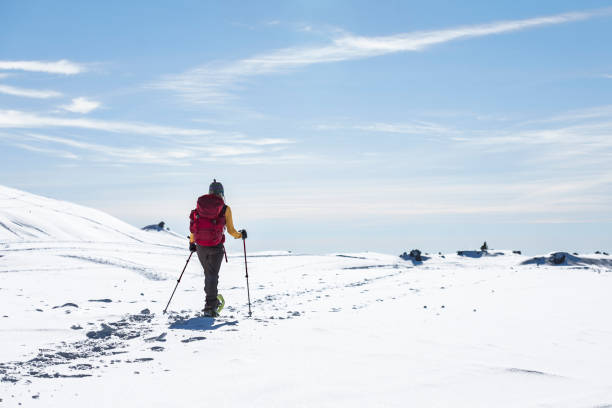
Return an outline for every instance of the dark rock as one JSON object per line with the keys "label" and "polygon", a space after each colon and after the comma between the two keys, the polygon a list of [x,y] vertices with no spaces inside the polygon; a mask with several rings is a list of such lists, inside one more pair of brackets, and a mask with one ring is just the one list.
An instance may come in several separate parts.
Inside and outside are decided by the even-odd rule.
{"label": "dark rock", "polygon": [[463,256],[473,258],[474,258],[502,256],[505,254],[502,252],[494,252],[471,250],[461,250],[456,252],[458,256]]}
{"label": "dark rock", "polygon": [[160,221],[159,223],[155,224],[153,224],[143,227],[142,230],[149,231],[166,231],[170,229],[168,228],[167,228],[164,221]]}
{"label": "dark rock", "polygon": [[564,253],[553,253],[551,256],[551,263],[555,264],[556,265],[560,265],[566,262],[566,254]]}
{"label": "dark rock", "polygon": [[512,252],[515,254],[521,255],[523,253],[519,250],[513,250]]}
{"label": "dark rock", "polygon": [[536,265],[543,265],[547,264],[552,265],[561,265],[565,266],[572,265],[602,265],[607,266],[607,260],[601,260],[586,258],[577,257],[565,252],[557,252],[551,254],[547,257],[537,257],[529,259],[521,263],[523,265],[535,264]]}
{"label": "dark rock", "polygon": [[420,262],[425,261],[429,259],[429,257],[425,256],[424,257],[419,249],[413,249],[409,253],[405,252],[400,255],[400,257],[404,260],[409,260],[413,262]]}

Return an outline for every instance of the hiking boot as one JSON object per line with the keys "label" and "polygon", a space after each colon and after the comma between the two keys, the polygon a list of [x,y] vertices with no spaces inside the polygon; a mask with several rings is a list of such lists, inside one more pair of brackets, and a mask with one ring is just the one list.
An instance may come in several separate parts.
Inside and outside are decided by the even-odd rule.
{"label": "hiking boot", "polygon": [[203,314],[205,318],[206,317],[217,317],[218,315],[218,314],[215,310],[211,309],[205,309]]}

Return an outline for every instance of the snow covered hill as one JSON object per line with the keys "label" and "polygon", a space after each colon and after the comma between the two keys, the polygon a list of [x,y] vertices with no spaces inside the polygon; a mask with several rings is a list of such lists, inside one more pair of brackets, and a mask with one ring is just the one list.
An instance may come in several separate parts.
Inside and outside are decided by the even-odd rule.
{"label": "snow covered hill", "polygon": [[612,302],[612,257],[602,254],[567,257],[565,263],[553,264],[549,256],[530,258],[507,251],[495,251],[496,256],[429,255],[422,263],[378,253],[336,253],[319,255],[278,252],[253,253],[248,258],[253,317],[248,319],[242,242],[229,239],[227,245],[229,260],[221,268],[220,289],[228,303],[221,317],[213,320],[199,316],[204,301],[202,269],[194,256],[191,260],[166,316],[161,313],[189,255],[184,239],[140,230],[94,210],[1,187],[0,290],[0,406],[109,407],[227,406],[234,407],[407,407],[602,407],[612,405],[612,385],[609,374],[612,357],[612,329],[608,323]]}
{"label": "snow covered hill", "polygon": [[166,233],[163,237],[153,237],[143,231],[100,211],[67,202],[50,199],[6,187],[0,185],[0,242],[26,242],[37,241],[55,242],[78,241],[101,242],[150,242],[170,244],[177,244],[177,239]]}

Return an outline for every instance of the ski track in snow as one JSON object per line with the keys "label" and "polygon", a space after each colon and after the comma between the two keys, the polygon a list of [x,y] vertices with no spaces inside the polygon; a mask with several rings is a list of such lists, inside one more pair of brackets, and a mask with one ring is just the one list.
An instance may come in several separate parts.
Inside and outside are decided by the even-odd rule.
{"label": "ski track in snow", "polygon": [[96,264],[101,265],[105,265],[117,267],[137,272],[148,279],[153,280],[163,280],[167,279],[164,275],[154,271],[152,269],[142,266],[140,266],[128,261],[116,258],[111,260],[99,258],[83,256],[71,255],[59,255],[63,257],[77,259],[82,260]]}
{"label": "ski track in snow", "polygon": [[[245,305],[234,306],[228,305],[223,313],[228,316],[215,319],[204,318],[192,310],[173,311],[166,317],[151,313],[128,315],[117,321],[106,321],[99,323],[102,329],[89,331],[90,338],[70,343],[66,342],[50,345],[40,350],[36,356],[22,361],[13,361],[0,364],[0,379],[4,382],[17,382],[30,378],[68,378],[92,376],[96,370],[111,364],[151,361],[156,357],[149,357],[145,360],[134,358],[125,360],[119,356],[139,347],[134,341],[157,331],[213,331],[221,329],[225,331],[239,331],[239,320],[234,316],[246,314]],[[310,283],[308,289],[299,284],[290,292],[265,291],[266,287],[274,289],[273,282],[260,282],[255,293],[252,303],[257,312],[253,320],[266,326],[271,324],[278,325],[284,320],[298,318],[310,313],[341,311],[345,308],[360,309],[370,304],[391,298],[391,296],[373,299],[366,288],[386,280],[399,278],[414,267],[397,263],[374,268],[370,265],[340,268],[335,274],[346,273],[341,282],[330,284],[322,277]],[[137,272],[149,280],[159,280],[159,275],[146,267],[129,264],[116,258],[106,259],[76,255],[59,254],[60,257]],[[358,291],[348,305],[338,301],[345,290]],[[309,268],[309,264],[299,264],[283,271],[287,274],[296,275],[302,270]],[[186,344],[195,341],[204,341],[204,337],[183,337],[181,343]],[[254,256],[249,263],[256,264],[258,259],[272,258],[276,256]],[[328,265],[330,259],[335,263],[332,257],[318,257],[323,259],[318,265]],[[333,299],[333,303],[342,307],[321,307],[320,303],[329,303]],[[243,292],[247,287],[235,286],[226,292],[236,291]],[[409,295],[405,292],[394,294],[393,298]],[[102,301],[107,304],[110,299],[93,300],[88,302]],[[408,283],[398,279],[395,284]],[[33,271],[37,269],[28,269],[17,272]],[[163,352],[163,347],[152,351]],[[353,277],[356,272],[363,275]],[[88,267],[78,267],[83,271]],[[36,251],[35,247],[27,251]],[[43,251],[50,249],[42,247]],[[385,272],[393,269],[392,273]]]}

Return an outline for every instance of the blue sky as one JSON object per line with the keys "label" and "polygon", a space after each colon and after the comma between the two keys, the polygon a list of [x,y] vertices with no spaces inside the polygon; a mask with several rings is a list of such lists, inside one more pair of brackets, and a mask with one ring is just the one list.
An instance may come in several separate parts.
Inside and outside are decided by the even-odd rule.
{"label": "blue sky", "polygon": [[530,254],[555,250],[588,251],[612,249],[612,47],[612,3],[603,1],[422,2],[308,1],[248,2],[65,2],[7,1],[0,3],[0,184],[98,208],[140,227],[163,219],[175,230],[186,233],[189,210],[214,177],[223,182],[238,225],[250,230],[249,248],[318,252],[374,250],[393,253],[414,248],[436,251],[476,248],[485,239],[495,248],[521,249]]}

